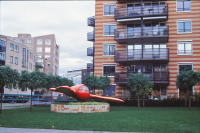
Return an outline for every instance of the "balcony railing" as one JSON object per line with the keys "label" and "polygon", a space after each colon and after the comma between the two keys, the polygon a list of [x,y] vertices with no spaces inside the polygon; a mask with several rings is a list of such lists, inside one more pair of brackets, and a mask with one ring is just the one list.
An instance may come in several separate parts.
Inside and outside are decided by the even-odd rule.
{"label": "balcony railing", "polygon": [[0,66],[5,66],[5,60],[0,59]]}
{"label": "balcony railing", "polygon": [[0,52],[6,52],[6,47],[1,45],[0,46]]}
{"label": "balcony railing", "polygon": [[93,63],[87,63],[87,71],[89,72],[93,71]]}
{"label": "balcony railing", "polygon": [[144,28],[140,27],[129,28],[121,29],[116,29],[114,34],[115,36],[115,40],[121,42],[125,42],[137,40],[143,38],[145,39],[143,40],[147,40],[157,42],[168,41],[169,33],[169,27],[167,26],[150,26],[146,27],[142,27]]}
{"label": "balcony railing", "polygon": [[89,17],[88,20],[88,26],[90,26],[94,27],[95,25],[95,16],[91,16],[93,17]]}
{"label": "balcony railing", "polygon": [[93,49],[93,47],[89,47],[88,49],[87,47],[87,56],[94,56]]}
{"label": "balcony railing", "polygon": [[42,62],[36,62],[35,67],[42,68],[44,68],[44,63]]}
{"label": "balcony railing", "polygon": [[[143,72],[143,75],[147,76],[151,79],[150,80],[157,84],[169,84],[169,71],[156,71],[154,72]],[[127,83],[127,79],[130,75],[130,72],[126,73],[128,72],[117,72],[119,73],[115,73],[115,75],[114,80],[116,84],[125,84]],[[133,72],[135,74],[139,72]]]}
{"label": "balcony railing", "polygon": [[95,32],[94,31],[92,32],[87,33],[87,40],[90,41],[94,41],[94,36]]}
{"label": "balcony railing", "polygon": [[159,49],[144,49],[142,52],[142,49],[128,50],[121,50],[115,51],[115,62],[125,62],[132,61],[130,62],[137,61],[135,62],[142,61],[150,61],[166,63],[169,62],[169,49],[167,48],[161,48]]}
{"label": "balcony railing", "polygon": [[[164,16],[168,15],[168,4],[155,4],[153,5],[137,6],[130,7],[116,8],[115,11],[115,17],[116,21],[118,19],[123,19],[139,17],[147,17],[160,16]],[[167,19],[167,17],[164,18]],[[158,19],[157,17],[156,20]]]}

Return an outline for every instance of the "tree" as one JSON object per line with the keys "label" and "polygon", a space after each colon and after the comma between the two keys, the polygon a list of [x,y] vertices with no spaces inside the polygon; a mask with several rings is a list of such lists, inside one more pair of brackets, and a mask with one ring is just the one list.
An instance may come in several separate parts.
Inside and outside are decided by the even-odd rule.
{"label": "tree", "polygon": [[[60,79],[56,77],[58,76],[51,75],[47,75],[45,88],[48,90],[51,88],[54,88],[60,86]],[[51,104],[52,102],[52,91],[51,93]]]}
{"label": "tree", "polygon": [[[110,89],[111,87],[111,82],[110,78],[106,75],[107,76],[101,76],[97,79],[98,89],[102,89],[104,93],[106,92],[105,91]],[[106,94],[104,94],[104,95],[105,95]]]}
{"label": "tree", "polygon": [[192,71],[194,70],[190,70],[187,68],[183,69],[185,70],[180,71],[178,75],[177,74],[177,79],[175,83],[176,83],[177,88],[178,88],[187,94],[187,96],[185,98],[185,108],[186,106],[187,97],[189,97],[189,109],[191,109],[191,101],[192,91],[192,87],[195,86],[195,85],[200,83],[200,73],[198,72]]}
{"label": "tree", "polygon": [[149,90],[149,89],[153,87],[153,83],[150,81],[149,77],[145,76],[141,73],[135,74],[131,73],[129,77],[127,79],[127,87],[128,85],[131,89],[132,92],[133,90],[136,94],[138,98],[138,109],[140,109],[140,100],[139,96],[143,94],[143,107],[144,105],[144,101],[145,95]]}
{"label": "tree", "polygon": [[8,88],[13,88],[11,87],[16,88],[17,86],[17,82],[19,77],[19,73],[12,69],[8,66],[4,66],[6,67],[0,67],[0,81],[1,97],[1,103],[0,114],[2,111],[1,112],[2,108],[2,100],[3,90],[4,86]]}
{"label": "tree", "polygon": [[57,76],[57,81],[61,80],[60,81],[60,86],[70,86],[68,87],[74,86],[74,85],[73,81],[68,79],[68,78]]}
{"label": "tree", "polygon": [[94,91],[94,95],[95,93],[95,89],[98,89],[99,87],[98,80],[97,75],[96,77],[93,73],[93,75],[87,75],[87,76],[84,80],[83,78],[82,84],[84,84],[88,87],[93,89]]}
{"label": "tree", "polygon": [[32,95],[33,89],[41,88],[45,88],[47,76],[45,73],[38,71],[40,70],[35,70],[37,71],[34,71],[30,73],[27,71],[22,71],[22,74],[20,75],[18,84],[20,89],[23,91],[25,88],[29,88],[31,91],[31,96],[30,109],[31,112],[32,108]]}

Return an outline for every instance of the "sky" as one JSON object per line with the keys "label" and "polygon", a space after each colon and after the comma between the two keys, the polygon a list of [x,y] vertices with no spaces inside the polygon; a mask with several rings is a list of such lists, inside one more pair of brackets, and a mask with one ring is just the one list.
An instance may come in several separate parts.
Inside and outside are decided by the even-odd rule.
{"label": "sky", "polygon": [[95,1],[0,1],[0,34],[15,37],[20,33],[29,33],[32,37],[46,35],[50,34],[54,34],[56,38],[56,43],[60,46],[59,75],[62,76],[69,70],[74,70],[79,69],[86,68],[86,64],[92,62],[92,57],[87,55],[87,48],[93,46],[93,42],[87,41],[87,33],[93,31],[93,27],[87,26],[87,18],[95,15]]}

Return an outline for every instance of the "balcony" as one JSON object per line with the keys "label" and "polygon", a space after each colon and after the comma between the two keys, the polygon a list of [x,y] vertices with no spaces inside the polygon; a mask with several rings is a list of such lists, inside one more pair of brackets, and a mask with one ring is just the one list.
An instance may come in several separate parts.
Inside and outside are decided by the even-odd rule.
{"label": "balcony", "polygon": [[115,20],[117,20],[119,22],[123,22],[136,21],[141,20],[141,17],[143,17],[143,20],[151,20],[162,21],[162,20],[165,21],[168,19],[168,4],[156,4],[152,5],[138,6],[129,7],[117,8],[115,10]]}
{"label": "balcony", "polygon": [[35,67],[42,68],[44,68],[44,63],[42,62],[36,62]]}
{"label": "balcony", "polygon": [[5,66],[5,60],[0,59],[0,66]]}
{"label": "balcony", "polygon": [[95,16],[91,16],[93,17],[89,17],[87,21],[88,26],[96,27],[95,26]]}
{"label": "balcony", "polygon": [[161,63],[168,63],[169,61],[169,49],[167,48],[161,48],[159,49],[144,49],[142,52],[142,49],[128,50],[121,50],[115,51],[115,58],[114,56],[115,62],[123,63],[128,62],[139,62],[144,61],[144,62]]}
{"label": "balcony", "polygon": [[89,47],[88,49],[87,47],[87,56],[94,56],[93,47]]}
{"label": "balcony", "polygon": [[[153,72],[143,72],[144,75],[149,77],[150,79],[154,84],[155,85],[168,85],[169,83],[169,71],[157,71]],[[130,73],[124,72],[118,72],[120,73],[115,73],[114,82],[117,84],[125,84],[127,83],[127,79],[130,75]],[[135,74],[138,72],[134,72]]]}
{"label": "balcony", "polygon": [[0,46],[0,52],[6,52],[6,47],[1,45]]}
{"label": "balcony", "polygon": [[89,72],[93,71],[93,63],[87,63],[87,72]]}
{"label": "balcony", "polygon": [[136,42],[141,42],[141,40],[142,38],[144,42],[167,42],[169,37],[169,27],[167,26],[150,26],[142,28],[140,27],[130,28],[120,29],[116,29],[114,34],[115,36],[115,40],[119,42],[129,43]]}
{"label": "balcony", "polygon": [[87,33],[87,40],[90,41],[94,41],[95,40],[94,36],[95,32],[94,31],[92,32]]}

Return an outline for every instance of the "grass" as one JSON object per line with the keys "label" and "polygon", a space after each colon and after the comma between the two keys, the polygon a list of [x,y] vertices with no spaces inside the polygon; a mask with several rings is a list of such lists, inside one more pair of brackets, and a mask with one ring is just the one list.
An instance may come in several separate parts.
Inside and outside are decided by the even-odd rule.
{"label": "grass", "polygon": [[55,104],[68,105],[108,105],[108,103],[102,102],[54,102],[56,103],[52,103]]}
{"label": "grass", "polygon": [[181,132],[179,133],[188,132],[200,132],[200,107],[192,107],[191,111],[187,108],[181,107],[146,107],[139,110],[135,107],[125,107],[115,106],[110,108],[110,112],[98,113],[93,113],[89,114],[85,113],[81,114],[75,114],[71,113],[67,114],[63,113],[58,113],[50,112],[50,107],[33,107],[31,112],[28,108],[24,108],[5,110],[1,111],[3,112],[0,116],[0,123],[2,127],[29,128],[37,128],[50,129],[53,125],[55,129],[76,130],[101,131],[134,132]]}

